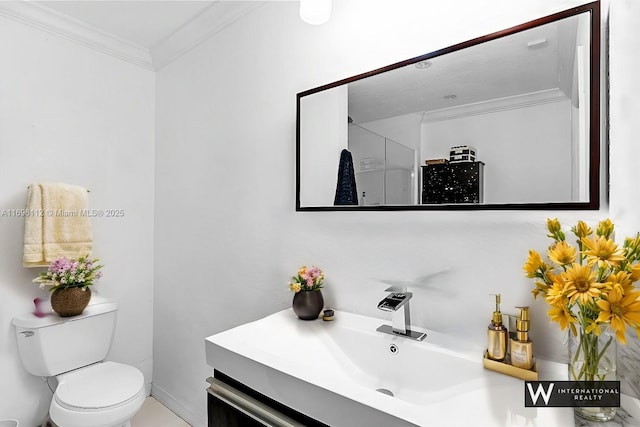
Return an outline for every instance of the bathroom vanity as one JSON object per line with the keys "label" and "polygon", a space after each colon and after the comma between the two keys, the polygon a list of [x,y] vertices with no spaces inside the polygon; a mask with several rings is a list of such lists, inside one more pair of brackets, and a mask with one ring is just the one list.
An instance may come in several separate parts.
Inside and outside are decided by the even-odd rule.
{"label": "bathroom vanity", "polygon": [[[207,363],[214,369],[214,376],[209,379],[209,425],[221,425],[220,417],[231,425],[230,417],[254,421],[258,425],[354,426],[471,425],[568,427],[575,425],[572,408],[524,408],[524,384],[522,380],[484,369],[482,363],[483,348],[470,346],[451,337],[430,331],[422,342],[375,331],[384,321],[380,319],[337,311],[335,321],[302,321],[289,309],[211,336],[205,339]],[[566,365],[538,360],[540,379],[559,380],[566,379]],[[255,420],[274,416],[277,422]]]}

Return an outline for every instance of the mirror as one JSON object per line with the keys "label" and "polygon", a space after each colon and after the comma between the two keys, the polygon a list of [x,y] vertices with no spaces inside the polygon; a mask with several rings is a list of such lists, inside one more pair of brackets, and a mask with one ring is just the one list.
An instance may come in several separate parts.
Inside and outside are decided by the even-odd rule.
{"label": "mirror", "polygon": [[297,97],[296,210],[359,210],[560,209],[599,209],[600,12],[597,1],[434,52],[300,93]]}

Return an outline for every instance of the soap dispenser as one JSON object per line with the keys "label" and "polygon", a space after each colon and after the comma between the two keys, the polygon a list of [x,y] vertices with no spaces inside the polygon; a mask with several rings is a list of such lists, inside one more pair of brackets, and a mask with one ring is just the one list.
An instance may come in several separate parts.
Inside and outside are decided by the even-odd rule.
{"label": "soap dispenser", "polygon": [[498,361],[504,361],[506,356],[508,339],[508,333],[507,328],[503,325],[502,314],[500,311],[500,294],[491,294],[496,296],[495,297],[496,308],[492,316],[492,320],[488,327],[488,358]]}
{"label": "soap dispenser", "polygon": [[517,367],[527,369],[531,369],[534,363],[533,358],[533,342],[529,339],[528,335],[530,324],[529,307],[516,307],[520,310],[520,314],[516,321],[516,337],[510,339],[511,359],[511,364]]}

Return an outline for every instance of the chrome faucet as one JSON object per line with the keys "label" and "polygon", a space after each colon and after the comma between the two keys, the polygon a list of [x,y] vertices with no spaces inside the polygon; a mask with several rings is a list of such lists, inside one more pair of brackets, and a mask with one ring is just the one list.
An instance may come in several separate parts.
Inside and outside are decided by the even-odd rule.
{"label": "chrome faucet", "polygon": [[398,288],[391,287],[385,290],[392,292],[378,304],[378,309],[385,311],[392,312],[392,325],[382,325],[376,329],[377,331],[394,335],[398,335],[416,340],[421,341],[426,337],[426,333],[417,332],[410,329],[410,307],[409,302],[412,297],[412,293],[404,291],[398,292]]}

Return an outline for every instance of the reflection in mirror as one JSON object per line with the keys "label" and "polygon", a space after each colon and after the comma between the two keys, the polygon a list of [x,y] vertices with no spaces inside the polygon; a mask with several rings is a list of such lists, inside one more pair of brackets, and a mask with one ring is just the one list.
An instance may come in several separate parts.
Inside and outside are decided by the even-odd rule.
{"label": "reflection in mirror", "polygon": [[354,157],[354,167],[360,205],[411,204],[416,202],[413,198],[415,192],[414,186],[415,178],[415,150],[390,139],[386,138],[358,125],[350,124],[348,131],[348,148]]}
{"label": "reflection in mirror", "polygon": [[[358,76],[298,94],[297,151],[297,210],[344,209],[333,205],[340,154],[346,147],[352,154],[359,203],[346,209],[598,209],[599,202],[599,4],[595,2],[471,41]],[[475,150],[475,157],[452,152],[452,146]]]}

